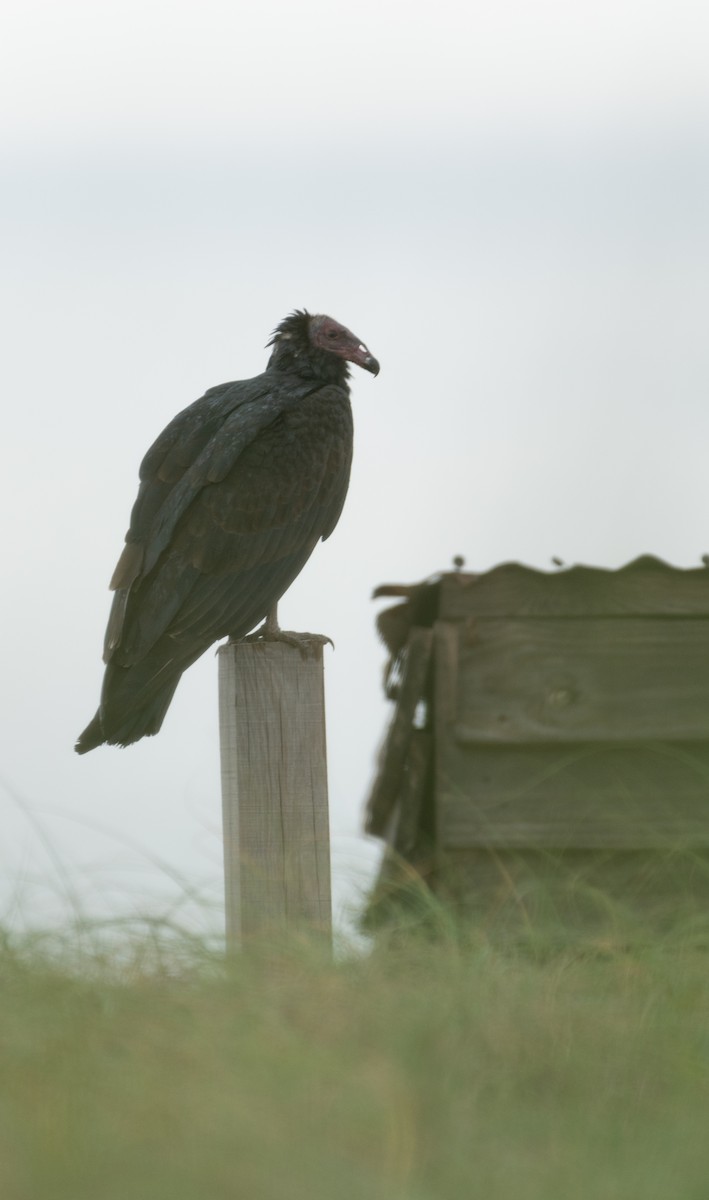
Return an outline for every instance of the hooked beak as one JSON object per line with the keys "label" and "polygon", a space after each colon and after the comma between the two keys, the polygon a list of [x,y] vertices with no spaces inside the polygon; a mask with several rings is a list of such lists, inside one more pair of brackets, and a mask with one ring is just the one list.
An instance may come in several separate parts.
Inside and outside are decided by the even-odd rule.
{"label": "hooked beak", "polygon": [[347,357],[350,361],[371,373],[376,377],[381,369],[379,363],[364,344],[358,344]]}

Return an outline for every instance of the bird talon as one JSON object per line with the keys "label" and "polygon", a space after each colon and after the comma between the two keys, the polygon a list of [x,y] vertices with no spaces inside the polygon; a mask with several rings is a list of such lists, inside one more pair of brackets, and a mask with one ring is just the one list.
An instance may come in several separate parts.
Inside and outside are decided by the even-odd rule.
{"label": "bird talon", "polygon": [[229,639],[232,644],[281,642],[296,648],[304,659],[315,656],[317,646],[328,644],[335,648],[334,642],[329,636],[305,632],[287,631],[264,623],[259,629],[243,637]]}
{"label": "bird talon", "polygon": [[316,647],[323,647],[328,644],[335,648],[333,640],[327,635],[308,633],[299,633],[291,631],[280,631],[278,639],[298,649],[304,659],[316,656]]}

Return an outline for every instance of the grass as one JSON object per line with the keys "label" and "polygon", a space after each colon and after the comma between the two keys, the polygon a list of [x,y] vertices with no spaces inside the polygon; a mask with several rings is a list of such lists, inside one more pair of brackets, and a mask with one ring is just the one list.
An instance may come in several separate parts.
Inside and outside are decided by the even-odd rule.
{"label": "grass", "polygon": [[457,926],[441,909],[435,938],[413,930],[379,937],[370,952],[329,958],[320,946],[303,941],[262,947],[226,965],[207,947],[157,928],[101,945],[100,937],[5,938],[0,948],[0,1195],[5,1200],[402,1200],[518,1200],[669,1200],[706,1200],[709,1169],[706,1114],[709,1103],[709,959],[701,944],[688,936],[584,941],[560,950],[537,937],[498,949],[476,929]]}

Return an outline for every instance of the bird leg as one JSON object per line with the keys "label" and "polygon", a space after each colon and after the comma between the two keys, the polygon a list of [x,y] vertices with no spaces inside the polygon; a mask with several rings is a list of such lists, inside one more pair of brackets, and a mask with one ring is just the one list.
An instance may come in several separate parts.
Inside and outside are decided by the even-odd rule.
{"label": "bird leg", "polygon": [[334,647],[334,642],[328,637],[324,635],[305,632],[283,631],[279,626],[277,616],[277,601],[269,610],[263,625],[252,633],[241,638],[229,640],[240,643],[278,641],[283,642],[298,649],[303,658],[313,657],[315,653],[315,647],[323,646],[327,643]]}

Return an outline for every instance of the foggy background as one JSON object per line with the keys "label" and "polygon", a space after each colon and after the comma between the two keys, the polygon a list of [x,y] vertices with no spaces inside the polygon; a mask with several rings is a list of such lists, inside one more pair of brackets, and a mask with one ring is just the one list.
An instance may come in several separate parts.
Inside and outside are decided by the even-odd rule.
{"label": "foggy background", "polygon": [[0,782],[0,919],[29,924],[57,919],[74,904],[90,915],[170,911],[197,927],[219,922],[221,864],[216,663],[211,651],[184,676],[160,734],[127,750],[103,748],[80,760],[71,747],[97,707],[110,576],[122,546],[143,453],[170,418],[214,384],[260,373],[270,330],[296,305],[330,314],[357,332],[382,364],[377,380],[353,368],[355,460],[348,502],[333,538],[319,548],[279,608],[283,626],[326,632],[337,647],[325,652],[334,894],[340,923],[369,883],[380,848],[361,837],[362,809],[388,712],[380,691],[384,650],[376,639],[371,589],[382,581],[411,582],[448,567],[456,553],[478,572],[510,558],[551,570],[551,557],[615,567],[646,551],[690,567],[709,549],[707,309],[709,300],[709,14],[702,3],[500,0],[489,3],[262,2],[258,4],[17,0],[6,7],[0,63],[0,181],[3,362]]}

